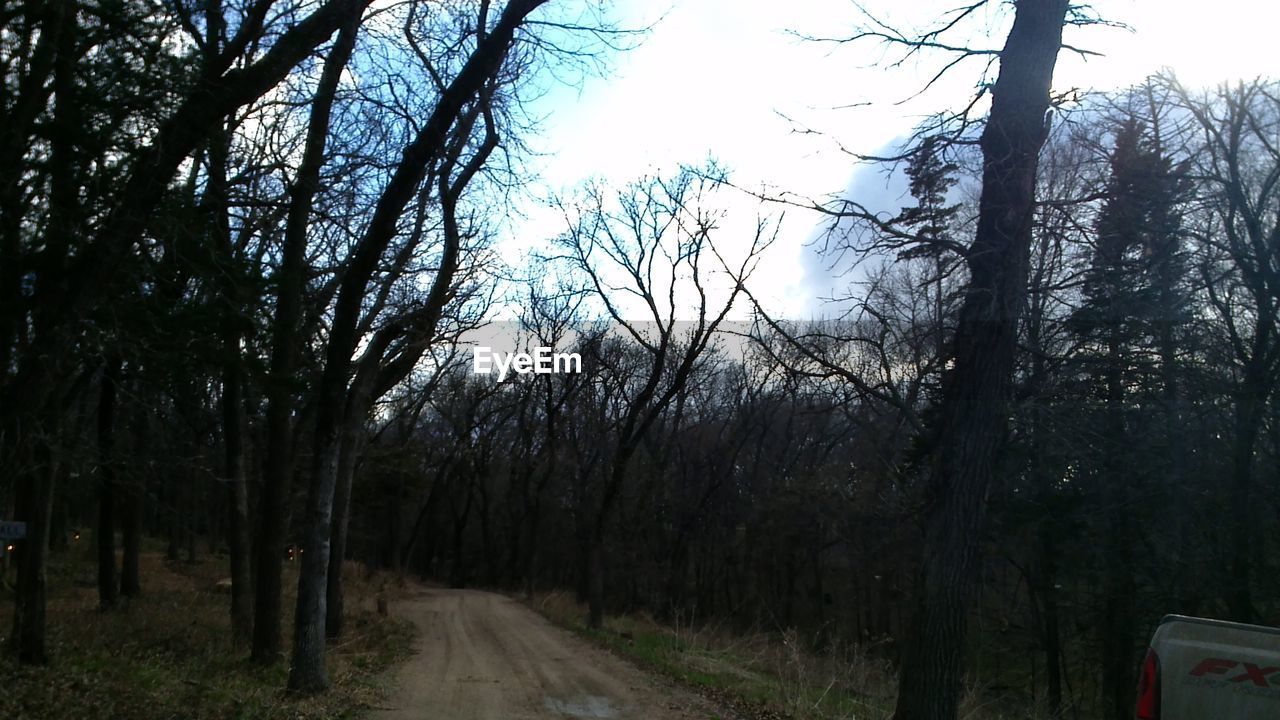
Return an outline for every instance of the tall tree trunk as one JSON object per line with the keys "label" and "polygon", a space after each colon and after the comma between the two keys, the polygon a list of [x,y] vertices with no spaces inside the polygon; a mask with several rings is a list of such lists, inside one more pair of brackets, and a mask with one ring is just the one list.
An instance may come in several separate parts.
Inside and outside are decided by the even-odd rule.
{"label": "tall tree trunk", "polygon": [[1165,469],[1167,479],[1172,490],[1174,519],[1178,526],[1178,553],[1174,567],[1177,580],[1177,612],[1194,615],[1198,612],[1201,592],[1194,573],[1196,548],[1192,538],[1193,514],[1192,492],[1188,485],[1188,445],[1179,375],[1174,325],[1178,312],[1173,286],[1176,281],[1169,269],[1170,260],[1165,259],[1158,269],[1160,315],[1157,319],[1157,338],[1160,361],[1161,391],[1165,417],[1165,440],[1168,451]]}
{"label": "tall tree trunk", "polygon": [[587,565],[589,576],[587,585],[589,612],[588,620],[590,629],[598,629],[602,626],[605,578],[604,548],[609,524],[612,517],[613,508],[626,476],[632,459],[638,447],[641,436],[636,436],[628,443],[621,444],[615,455],[608,480],[604,489],[593,527],[588,550]]}
{"label": "tall tree trunk", "polygon": [[[50,383],[17,383],[4,388],[16,390],[17,400],[0,417],[8,458],[15,465],[11,470],[17,490],[16,519],[27,523],[27,535],[20,547],[11,648],[20,663],[43,664],[47,662],[45,623],[46,605],[46,573],[55,479],[61,460],[56,451],[61,429],[57,417],[61,398]],[[56,256],[54,249],[72,247],[79,225],[79,190],[75,168],[75,136],[79,131],[75,80],[76,38],[76,6],[73,0],[60,0],[49,28],[56,47],[53,74],[54,114],[49,162],[50,182],[50,208],[47,238],[49,255]],[[65,360],[59,357],[41,357],[33,364],[49,374],[44,379],[62,382],[67,373]],[[37,279],[37,300],[49,294],[46,285],[60,285],[57,268],[50,268]],[[46,335],[50,334],[49,320],[36,314],[35,331]]]}
{"label": "tall tree trunk", "polygon": [[969,601],[978,573],[988,490],[1005,430],[1019,319],[1024,302],[1039,150],[1045,139],[1049,93],[1068,5],[1067,0],[1018,0],[1013,26],[1001,55],[999,76],[993,88],[992,108],[981,141],[984,159],[983,185],[975,240],[965,256],[971,273],[953,341],[953,368],[945,379],[930,479],[931,502],[928,511],[915,629],[901,667],[895,720],[955,720],[962,687]]}
{"label": "tall tree trunk", "polygon": [[[62,26],[67,15],[76,11],[73,2],[52,1],[28,6],[31,20],[39,23],[38,37],[27,58],[25,72],[8,75],[6,79],[22,75],[22,82],[6,85],[4,98],[5,120],[0,130],[0,390],[8,389],[26,313],[23,297],[23,278],[31,267],[23,256],[27,252],[24,225],[30,203],[27,186],[31,165],[25,160],[33,138],[37,137],[37,127],[47,106],[49,77],[54,74]],[[6,46],[6,66],[11,69],[10,63],[15,46]],[[6,5],[6,30],[13,31],[8,19],[22,14],[16,11],[11,15]],[[27,39],[36,39],[28,28]]]}
{"label": "tall tree trunk", "polygon": [[[122,487],[121,508],[121,523],[123,554],[121,568],[120,594],[128,598],[135,598],[141,595],[140,562],[143,511],[143,502],[149,473],[144,470],[135,473],[132,479]],[[145,468],[150,466],[147,451],[148,432],[145,411],[139,408],[136,421],[133,464],[137,467]]]}
{"label": "tall tree trunk", "polygon": [[[428,542],[434,543],[435,522],[439,500],[446,493],[450,475],[450,467],[446,464],[438,472],[428,492],[428,496],[419,511],[410,532],[401,549],[393,549],[393,565],[398,568],[398,576],[403,579],[405,571],[412,562],[415,550],[425,527],[430,529],[433,538]],[[398,519],[400,511],[400,504],[404,496],[404,476],[400,474],[397,494],[389,499],[388,512]],[[398,542],[398,532],[392,541]],[[397,567],[394,562],[397,559],[401,563]]]}
{"label": "tall tree trunk", "polygon": [[[33,441],[35,446],[32,456],[18,459],[25,462],[17,477],[16,519],[27,524],[27,536],[18,544],[18,574],[10,649],[21,664],[45,664],[48,660],[45,629],[48,543],[54,492],[54,482],[59,464],[45,439]],[[52,424],[44,429],[49,432],[55,428]]]}
{"label": "tall tree trunk", "polygon": [[[335,407],[325,385],[334,383],[334,369],[327,364],[318,394],[317,423],[307,507],[307,533],[303,547],[294,630],[294,658],[289,680],[290,689],[314,693],[329,686],[324,664],[327,577],[333,494],[337,479],[339,407]],[[329,121],[339,80],[353,50],[362,12],[349,12],[325,61],[312,108],[306,145],[298,179],[294,203],[290,210],[286,241],[290,272],[287,285],[281,284],[281,302],[285,302],[287,287],[289,307],[277,310],[277,333],[281,378],[295,365],[298,351],[298,320],[302,289],[307,226],[323,160]],[[274,553],[273,608],[274,646],[279,646],[279,548],[264,548],[263,555]],[[277,423],[286,428],[289,405],[287,394],[277,398]],[[347,367],[341,369],[342,386],[346,385]]]}
{"label": "tall tree trunk", "polygon": [[345,621],[345,609],[343,579],[349,529],[351,493],[364,415],[363,412],[355,417],[349,417],[344,428],[339,457],[337,486],[334,498],[332,528],[332,545],[329,563],[326,609],[325,631],[328,638],[337,638],[342,635]]}
{"label": "tall tree trunk", "polygon": [[[202,507],[201,496],[203,490],[200,486],[199,475],[194,475],[188,479],[184,481],[184,520],[181,525],[182,531],[182,536],[186,549],[186,560],[188,564],[195,564],[198,560],[197,540],[198,536],[198,520]],[[196,463],[196,467],[207,468],[205,454],[201,448],[192,456]],[[193,446],[197,446],[201,442],[197,439],[193,441]]]}
{"label": "tall tree trunk", "polygon": [[604,594],[604,538],[602,530],[598,529],[591,536],[591,541],[588,551],[588,557],[589,579],[588,583],[589,601],[589,627],[593,629],[601,629],[603,622]]}
{"label": "tall tree trunk", "polygon": [[533,512],[526,520],[527,525],[526,538],[524,550],[525,556],[523,587],[525,597],[531,600],[537,588],[537,576],[539,565],[539,548],[538,535],[540,523],[539,511],[535,505]]}
{"label": "tall tree trunk", "polygon": [[462,588],[467,585],[468,577],[464,555],[465,533],[471,514],[475,493],[472,483],[478,482],[477,474],[474,467],[469,467],[462,473],[456,473],[455,476],[460,476],[464,484],[466,495],[461,512],[456,512],[451,503],[452,529],[452,561],[449,579],[451,587]]}
{"label": "tall tree trunk", "polygon": [[[1037,569],[1034,583],[1030,583],[1029,591],[1037,597],[1032,602],[1039,605],[1041,645],[1045,655],[1047,690],[1047,705],[1050,719],[1062,717],[1062,657],[1058,584],[1059,527],[1053,518],[1047,518],[1037,524],[1036,533]],[[1048,370],[1042,336],[1045,319],[1044,288],[1044,274],[1042,266],[1037,272],[1031,289],[1030,316],[1028,320],[1028,345],[1032,358],[1030,387],[1033,397],[1030,413],[1029,443],[1030,455],[1030,475],[1033,492],[1040,496],[1040,507],[1051,507],[1048,503],[1055,491],[1045,455],[1046,435],[1044,385]]]}
{"label": "tall tree trunk", "polygon": [[283,554],[286,529],[283,522],[294,470],[293,426],[294,386],[301,347],[302,302],[306,276],[306,250],[311,213],[319,182],[337,84],[354,45],[354,37],[363,7],[345,9],[343,28],[325,63],[310,112],[306,142],[294,185],[287,219],[281,264],[277,273],[278,287],[273,328],[269,383],[267,387],[267,451],[260,506],[252,658],[261,665],[277,662],[281,651],[281,603]]}
{"label": "tall tree trunk", "polygon": [[[330,539],[333,493],[337,478],[338,445],[332,438],[315,449],[312,489],[309,493],[306,511],[308,520],[301,556],[293,644],[293,662],[289,682],[289,689],[306,693],[319,692],[329,687],[324,661],[327,590],[327,575],[330,556]],[[321,487],[316,487],[317,477]]]}
{"label": "tall tree trunk", "polygon": [[1236,395],[1230,502],[1230,542],[1229,579],[1226,598],[1231,619],[1240,622],[1257,622],[1257,613],[1253,605],[1251,588],[1255,530],[1252,492],[1254,457],[1261,424],[1261,406],[1266,393],[1264,375],[1260,369],[1260,361],[1254,360],[1245,368],[1245,376]]}
{"label": "tall tree trunk", "polygon": [[114,442],[116,391],[121,362],[115,358],[108,361],[102,374],[97,418],[98,482],[98,515],[95,537],[97,549],[99,609],[106,610],[114,608],[117,604],[119,589],[116,568],[115,535],[115,463],[113,447]]}
{"label": "tall tree trunk", "polygon": [[591,547],[593,542],[590,515],[590,504],[586,498],[588,481],[579,471],[575,470],[576,486],[574,496],[576,500],[575,510],[573,514],[576,555],[574,586],[575,598],[578,603],[588,602],[591,594],[590,588],[592,573]]}
{"label": "tall tree trunk", "polygon": [[1106,379],[1107,394],[1105,407],[1101,496],[1104,501],[1103,515],[1107,526],[1103,563],[1106,580],[1103,621],[1099,626],[1103,657],[1101,682],[1108,720],[1122,720],[1132,715],[1137,659],[1134,655],[1135,589],[1132,552],[1135,541],[1131,506],[1133,474],[1127,471],[1122,449],[1127,445],[1124,412],[1124,383],[1119,323],[1125,311],[1113,301],[1107,311],[1112,323],[1108,347]]}
{"label": "tall tree trunk", "polygon": [[1048,523],[1042,523],[1038,546],[1041,554],[1040,569],[1040,600],[1042,619],[1042,632],[1047,684],[1047,702],[1050,718],[1057,718],[1062,716],[1062,656],[1058,589],[1057,554],[1059,550],[1052,537],[1052,532],[1047,529]]}
{"label": "tall tree trunk", "polygon": [[[51,519],[50,546],[50,551],[63,551],[69,547],[69,528],[68,501],[65,496],[55,496]],[[8,505],[4,500],[0,500],[0,512],[4,512]],[[66,479],[61,477],[60,482],[61,486],[66,487]]]}
{"label": "tall tree trunk", "polygon": [[[404,473],[396,473],[395,492],[386,496],[384,501],[385,505],[386,527],[389,543],[387,557],[387,565],[401,580],[404,576],[405,556],[409,553],[402,553],[401,548],[404,488],[405,480]],[[412,532],[417,533],[418,527],[415,521]],[[409,543],[414,542],[411,537]],[[410,544],[409,550],[413,549]]]}
{"label": "tall tree trunk", "polygon": [[[210,230],[222,269],[220,273],[223,314],[221,337],[223,355],[221,411],[224,456],[223,463],[227,503],[226,534],[230,556],[231,589],[230,610],[233,638],[238,642],[250,641],[253,624],[250,526],[247,488],[244,468],[243,387],[241,342],[243,325],[243,290],[237,282],[235,249],[232,240],[228,202],[227,171],[230,131],[224,126],[210,136],[206,201],[210,214]],[[211,28],[211,46],[216,47],[218,38]],[[211,544],[218,535],[211,529],[209,537]]]}
{"label": "tall tree trunk", "polygon": [[167,472],[165,483],[167,485],[168,511],[165,517],[167,534],[166,560],[171,563],[179,563],[182,535],[181,523],[184,509],[185,486],[179,481],[174,471],[171,467]]}
{"label": "tall tree trunk", "polygon": [[[224,440],[224,465],[228,507],[227,538],[230,555],[231,589],[230,611],[233,636],[238,641],[249,641],[252,631],[252,592],[250,526],[247,488],[244,469],[242,383],[238,367],[234,367],[234,362],[229,362],[224,368],[222,405]],[[237,350],[239,343],[238,333],[233,333]]]}
{"label": "tall tree trunk", "polygon": [[493,532],[490,511],[491,506],[487,488],[485,484],[487,473],[477,478],[476,490],[480,499],[479,514],[481,541],[481,549],[485,570],[483,583],[490,588],[498,585],[498,561],[496,543],[492,536]]}
{"label": "tall tree trunk", "polygon": [[[326,610],[333,500],[336,489],[340,431],[345,415],[352,356],[358,346],[358,325],[368,283],[397,229],[398,220],[427,173],[428,166],[445,160],[450,131],[464,115],[464,109],[499,72],[524,18],[547,0],[514,0],[507,4],[491,31],[480,36],[476,46],[451,83],[441,91],[429,118],[410,142],[378,200],[369,223],[345,264],[332,319],[317,398],[314,458],[308,496],[307,535],[299,582],[295,617],[293,662],[288,683],[291,690],[308,693],[326,690],[328,682],[324,659]],[[452,245],[453,259],[443,260],[425,305],[431,331],[449,298],[451,288],[448,266],[457,262],[457,237],[446,239],[446,257]],[[338,62],[326,63],[324,73],[341,74],[358,26],[358,15],[342,32],[329,59],[339,55]],[[449,207],[443,210],[446,235],[454,218]],[[446,186],[441,202],[452,202]],[[472,176],[479,168],[467,167]],[[347,49],[339,54],[345,38]]]}

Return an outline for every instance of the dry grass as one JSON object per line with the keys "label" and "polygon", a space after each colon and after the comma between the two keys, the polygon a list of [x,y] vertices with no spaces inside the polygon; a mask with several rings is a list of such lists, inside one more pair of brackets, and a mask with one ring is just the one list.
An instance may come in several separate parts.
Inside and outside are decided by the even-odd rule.
{"label": "dry grass", "polygon": [[[249,664],[246,649],[234,647],[230,639],[229,596],[215,591],[216,581],[228,576],[224,558],[210,557],[197,564],[167,564],[160,554],[145,554],[142,559],[143,596],[113,612],[98,612],[93,562],[83,556],[56,555],[51,568],[48,613],[49,643],[52,661],[47,667],[19,667],[6,657],[0,664],[6,687],[0,693],[0,718],[116,718],[134,720],[240,718],[352,718],[383,700],[382,671],[409,652],[413,630],[410,623],[375,615],[375,595],[397,593],[396,584],[384,575],[367,576],[353,564],[348,565],[348,624],[345,637],[329,648],[328,665],[333,689],[315,698],[297,698],[283,691],[287,672],[284,662],[268,670]],[[297,566],[287,564],[285,609],[286,645],[292,618]],[[0,611],[0,632],[7,633],[12,623],[12,602],[6,595]]]}
{"label": "dry grass", "polygon": [[[602,631],[591,631],[585,626],[586,608],[575,601],[571,593],[556,592],[536,596],[533,607],[556,623],[576,631],[712,697],[745,718],[793,718],[801,720],[886,720],[891,716],[896,693],[896,672],[890,663],[865,647],[831,644],[818,654],[793,630],[779,634],[734,632],[721,624],[665,624],[644,613],[606,618]],[[967,720],[1031,720],[1040,716],[1034,709],[993,702],[983,687],[968,687],[959,716]]]}

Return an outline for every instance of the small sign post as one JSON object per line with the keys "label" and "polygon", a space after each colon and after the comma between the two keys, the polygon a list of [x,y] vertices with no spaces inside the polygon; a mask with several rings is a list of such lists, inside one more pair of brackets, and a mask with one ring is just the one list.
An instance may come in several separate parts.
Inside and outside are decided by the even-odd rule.
{"label": "small sign post", "polygon": [[16,521],[0,521],[0,541],[6,541],[26,538],[26,522]]}

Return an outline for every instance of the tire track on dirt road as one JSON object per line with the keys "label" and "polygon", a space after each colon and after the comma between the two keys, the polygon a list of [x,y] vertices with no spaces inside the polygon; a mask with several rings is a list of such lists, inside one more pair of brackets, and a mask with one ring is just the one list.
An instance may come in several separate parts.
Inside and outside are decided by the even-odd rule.
{"label": "tire track on dirt road", "polygon": [[724,715],[705,699],[648,673],[548,622],[545,618],[506,596],[476,590],[426,589],[397,603],[393,612],[414,622],[418,629],[415,654],[396,670],[396,686],[390,706],[368,716],[376,720],[544,720],[570,718],[617,720],[703,720]]}

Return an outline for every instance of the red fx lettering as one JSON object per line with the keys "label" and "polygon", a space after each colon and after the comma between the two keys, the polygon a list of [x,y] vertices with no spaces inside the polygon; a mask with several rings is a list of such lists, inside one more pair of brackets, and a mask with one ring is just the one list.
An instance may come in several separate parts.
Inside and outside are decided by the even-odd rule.
{"label": "red fx lettering", "polygon": [[1238,661],[1214,658],[1208,658],[1201,661],[1190,673],[1190,675],[1199,677],[1208,674],[1223,674],[1228,670],[1238,665]]}
{"label": "red fx lettering", "polygon": [[1259,668],[1258,666],[1251,663],[1245,662],[1243,665],[1245,673],[1236,677],[1230,678],[1231,682],[1239,683],[1250,679],[1254,684],[1260,687],[1269,687],[1268,676],[1280,670],[1280,667]]}

